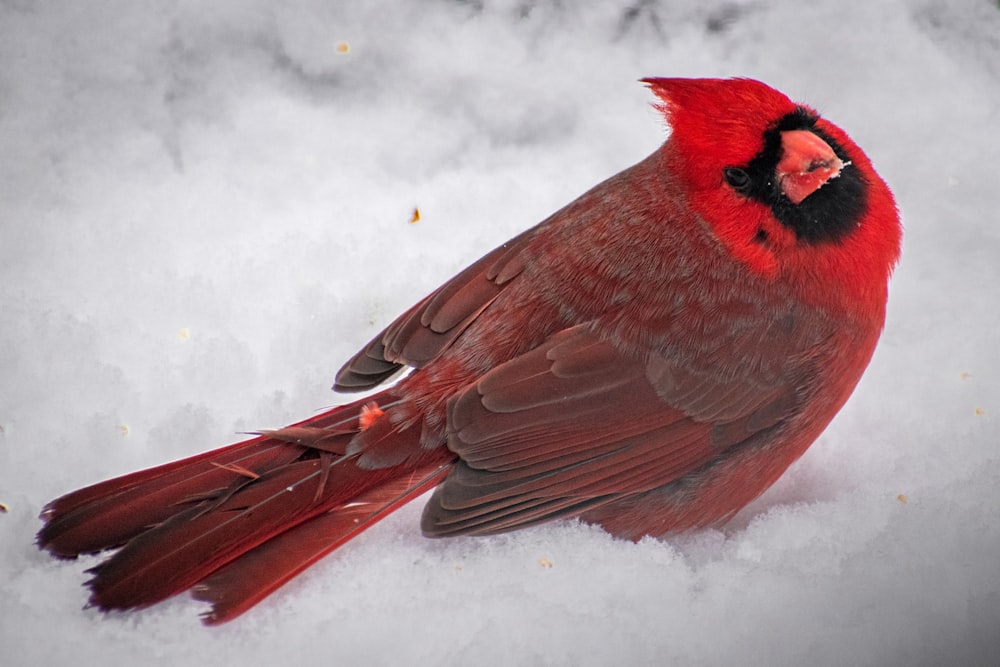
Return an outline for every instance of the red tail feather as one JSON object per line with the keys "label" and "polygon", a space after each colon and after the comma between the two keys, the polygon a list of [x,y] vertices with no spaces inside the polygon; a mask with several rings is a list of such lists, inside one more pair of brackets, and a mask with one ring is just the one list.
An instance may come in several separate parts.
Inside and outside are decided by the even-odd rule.
{"label": "red tail feather", "polygon": [[451,467],[450,463],[430,463],[400,478],[395,479],[356,497],[350,502],[301,524],[275,537],[221,568],[194,587],[194,598],[213,603],[212,610],[203,617],[206,623],[215,624],[230,620],[246,611],[313,563],[382,519],[387,515],[440,483]]}
{"label": "red tail feather", "polygon": [[64,558],[125,545],[108,560],[93,568],[91,603],[103,609],[145,607],[197,585],[196,596],[214,603],[205,621],[219,623],[239,615],[317,559],[353,537],[378,520],[440,482],[450,466],[452,454],[439,450],[426,451],[419,446],[419,427],[397,430],[377,419],[381,445],[389,441],[400,455],[397,465],[374,470],[358,466],[359,453],[346,454],[348,444],[360,431],[358,419],[366,399],[328,412],[295,425],[210,452],[87,487],[52,502],[42,514],[47,524],[39,534],[39,545]]}

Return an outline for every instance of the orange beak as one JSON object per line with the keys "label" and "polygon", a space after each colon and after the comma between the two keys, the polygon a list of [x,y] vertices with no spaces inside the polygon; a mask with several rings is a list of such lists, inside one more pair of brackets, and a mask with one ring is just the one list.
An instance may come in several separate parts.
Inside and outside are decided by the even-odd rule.
{"label": "orange beak", "polygon": [[845,164],[825,141],[811,131],[805,130],[792,130],[781,133],[782,155],[776,169],[776,177],[783,193],[792,202],[797,205],[832,179],[838,177]]}

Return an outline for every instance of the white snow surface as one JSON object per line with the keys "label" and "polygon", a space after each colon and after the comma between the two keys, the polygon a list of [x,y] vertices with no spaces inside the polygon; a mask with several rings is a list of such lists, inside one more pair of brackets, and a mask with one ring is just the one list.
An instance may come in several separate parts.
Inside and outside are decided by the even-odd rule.
{"label": "white snow surface", "polygon": [[[680,2],[515,0],[470,2],[96,0],[0,3],[0,503],[0,663],[7,665],[400,665],[1000,665],[1000,124],[1000,10],[994,0],[846,0],[824,3],[771,0]],[[906,227],[903,259],[892,282],[888,322],[881,345],[853,398],[816,444],[774,487],[723,529],[633,544],[577,522],[559,522],[494,538],[424,539],[417,528],[421,503],[413,503],[315,566],[237,621],[213,629],[199,624],[205,606],[184,595],[143,611],[121,614],[85,609],[84,570],[98,560],[56,561],[34,546],[44,503],[79,486],[238,440],[240,431],[282,426],[342,400],[328,390],[338,366],[397,314],[480,255],[656,149],[666,132],[638,78],[645,76],[751,76],[813,106],[854,136],[895,191]]]}

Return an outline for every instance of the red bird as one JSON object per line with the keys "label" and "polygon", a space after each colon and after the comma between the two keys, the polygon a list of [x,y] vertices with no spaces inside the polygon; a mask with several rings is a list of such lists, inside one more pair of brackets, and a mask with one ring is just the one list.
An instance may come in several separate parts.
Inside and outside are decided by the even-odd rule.
{"label": "red bird", "polygon": [[367,391],[409,366],[417,370],[383,392],[247,441],[91,486],[55,500],[44,509],[38,544],[61,558],[121,547],[93,570],[91,603],[105,610],[144,607],[188,589],[212,604],[206,623],[224,622],[245,611],[312,563],[420,494],[436,487],[423,512],[422,530],[429,537],[494,534],[558,518],[576,517],[629,540],[722,523],[769,487],[811,444],[845,403],[867,365],[883,328],[888,280],[898,257],[902,231],[893,197],[860,148],[839,128],[757,80],[647,79],[672,130],[667,142],[646,159],[602,183],[544,221],[489,253],[404,313],[339,370],[335,390]]}

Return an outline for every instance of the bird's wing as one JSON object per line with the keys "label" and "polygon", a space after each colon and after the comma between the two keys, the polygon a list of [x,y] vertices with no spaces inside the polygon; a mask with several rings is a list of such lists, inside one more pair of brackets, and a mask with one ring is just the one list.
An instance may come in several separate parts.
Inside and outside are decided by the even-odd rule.
{"label": "bird's wing", "polygon": [[492,251],[454,277],[399,317],[375,337],[341,368],[336,377],[334,389],[340,391],[363,391],[381,384],[406,366],[421,368],[447,349],[466,328],[525,267],[520,251],[534,230],[529,230]]}
{"label": "bird's wing", "polygon": [[583,324],[559,332],[539,347],[497,367],[453,397],[448,404],[448,445],[461,459],[425,509],[423,529],[430,536],[497,533],[561,516],[571,516],[626,496],[659,487],[710,462],[731,447],[781,423],[798,410],[800,395],[795,382],[780,377],[762,382],[756,374],[724,374],[720,368],[706,374],[695,372],[655,352],[643,358],[627,358]]}

